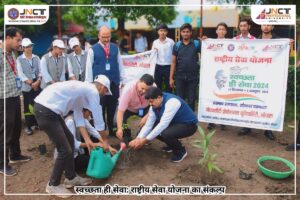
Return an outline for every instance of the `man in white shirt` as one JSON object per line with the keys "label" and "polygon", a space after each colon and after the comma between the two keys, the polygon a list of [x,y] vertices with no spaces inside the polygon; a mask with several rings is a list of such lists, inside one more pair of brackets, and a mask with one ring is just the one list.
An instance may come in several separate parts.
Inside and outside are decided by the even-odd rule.
{"label": "man in white shirt", "polygon": [[[105,75],[100,75],[95,79],[94,83],[87,83],[74,80],[52,84],[42,91],[40,95],[35,98],[35,104],[34,106],[36,119],[41,129],[44,130],[50,139],[55,145],[58,151],[58,155],[55,162],[50,180],[45,191],[51,194],[61,195],[66,194],[68,195],[73,194],[65,188],[70,188],[76,185],[86,185],[91,182],[89,179],[85,179],[75,175],[74,160],[74,140],[72,135],[64,122],[63,116],[66,116],[70,111],[74,111],[74,118],[89,151],[95,147],[95,144],[90,139],[86,130],[83,116],[81,112],[83,108],[87,108],[92,111],[95,127],[105,141],[104,144],[104,150],[108,149],[106,134],[102,114],[102,109],[99,103],[100,101],[100,96],[111,95],[109,79]],[[63,172],[65,172],[65,177],[64,186],[59,183]]]}
{"label": "man in white shirt", "polygon": [[153,42],[152,50],[155,49],[157,50],[157,62],[156,64],[154,77],[157,87],[161,89],[162,91],[162,87],[163,83],[165,84],[166,88],[166,92],[172,92],[172,89],[169,84],[170,71],[170,67],[172,63],[172,53],[174,44],[173,40],[167,37],[168,32],[168,28],[166,24],[162,24],[157,27],[157,32],[159,36],[160,37]]}
{"label": "man in white shirt", "polygon": [[162,93],[160,89],[155,87],[150,87],[146,93],[144,98],[148,99],[150,107],[149,111],[149,115],[145,124],[138,135],[137,138],[130,142],[129,146],[135,149],[138,149],[145,145],[148,142],[156,138],[167,144],[167,146],[162,149],[167,152],[173,152],[173,155],[171,159],[172,162],[181,162],[187,155],[186,149],[182,145],[179,139],[191,136],[196,132],[198,120],[194,113],[184,100],[177,96],[169,93]]}

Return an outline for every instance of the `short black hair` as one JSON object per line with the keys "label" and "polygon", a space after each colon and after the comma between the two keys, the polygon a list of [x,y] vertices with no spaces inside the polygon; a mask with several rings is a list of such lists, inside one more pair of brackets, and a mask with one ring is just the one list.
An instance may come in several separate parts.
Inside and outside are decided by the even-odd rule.
{"label": "short black hair", "polygon": [[251,25],[250,20],[246,18],[241,18],[239,24],[242,22],[245,22],[249,25]]}
{"label": "short black hair", "polygon": [[89,109],[85,108],[83,108],[84,113],[85,112],[87,111],[91,112]]}
{"label": "short black hair", "polygon": [[162,96],[162,92],[159,88],[152,86],[147,90],[147,92],[145,94],[145,99],[149,100],[150,99],[156,99],[160,96]]}
{"label": "short black hair", "polygon": [[226,23],[222,22],[220,23],[216,26],[216,28],[217,30],[219,26],[223,26],[226,30],[227,31],[228,31],[228,27]]}
{"label": "short black hair", "polygon": [[6,37],[11,37],[12,38],[16,36],[17,34],[18,33],[23,36],[23,31],[20,29],[16,27],[9,27],[7,28],[5,33]]}
{"label": "short black hair", "polygon": [[187,23],[183,23],[185,24],[181,25],[180,30],[181,31],[187,28],[188,29],[191,31],[192,31],[192,27],[191,24]]}
{"label": "short black hair", "polygon": [[164,29],[168,31],[168,26],[165,24],[161,24],[159,25],[158,25],[156,29],[157,31],[161,29]]}
{"label": "short black hair", "polygon": [[140,79],[140,81],[144,82],[146,85],[151,86],[153,85],[154,81],[153,75],[152,77],[150,74],[144,74]]}

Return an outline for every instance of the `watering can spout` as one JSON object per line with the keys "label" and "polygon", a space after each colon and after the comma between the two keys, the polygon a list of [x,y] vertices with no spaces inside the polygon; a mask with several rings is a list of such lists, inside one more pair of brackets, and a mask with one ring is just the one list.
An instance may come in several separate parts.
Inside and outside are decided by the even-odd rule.
{"label": "watering can spout", "polygon": [[114,165],[115,165],[120,155],[122,150],[119,150],[111,159]]}

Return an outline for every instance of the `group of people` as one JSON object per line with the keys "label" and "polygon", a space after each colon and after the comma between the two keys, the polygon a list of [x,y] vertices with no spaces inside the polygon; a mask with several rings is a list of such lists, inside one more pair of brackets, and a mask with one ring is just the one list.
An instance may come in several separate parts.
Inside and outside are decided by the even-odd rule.
{"label": "group of people", "polygon": [[[201,40],[192,40],[192,26],[187,23],[180,27],[181,40],[177,42],[168,37],[168,27],[164,24],[159,25],[156,30],[159,37],[153,43],[152,49],[157,51],[157,61],[154,76],[147,74],[125,85],[123,84],[124,70],[122,66],[118,45],[110,42],[111,36],[111,31],[108,27],[104,26],[99,29],[98,37],[99,41],[86,51],[82,49],[78,38],[74,37],[69,40],[69,46],[74,51],[66,56],[63,52],[65,48],[63,41],[58,39],[53,41],[50,51],[43,56],[41,60],[32,53],[33,44],[29,38],[22,39],[23,33],[20,29],[13,27],[6,28],[5,46],[6,51],[4,63],[4,52],[0,51],[0,63],[5,69],[1,68],[1,73],[5,73],[5,89],[4,80],[0,78],[0,121],[1,144],[0,151],[0,172],[10,177],[18,173],[11,167],[10,163],[29,161],[31,157],[21,154],[20,146],[21,118],[21,107],[20,96],[22,91],[24,101],[25,131],[28,135],[32,133],[31,126],[37,126],[46,133],[55,146],[56,150],[55,161],[49,182],[46,187],[47,193],[65,196],[72,195],[68,189],[76,185],[87,185],[91,183],[90,179],[78,176],[77,171],[85,170],[89,159],[88,154],[94,147],[102,147],[113,154],[118,151],[110,145],[109,136],[115,136],[121,141],[125,140],[123,125],[127,123],[128,118],[133,115],[140,117],[138,136],[128,143],[128,147],[138,150],[156,138],[166,144],[161,151],[172,153],[171,162],[181,162],[187,156],[187,152],[180,139],[192,136],[197,130],[198,121],[195,112],[196,95],[199,82],[199,53],[201,53]],[[239,24],[240,34],[233,39],[256,39],[249,33],[250,25],[248,20],[242,19]],[[262,34],[259,38],[268,39],[277,38],[272,32],[274,26],[268,25],[261,25]],[[225,39],[228,29],[225,23],[219,23],[216,29],[217,39]],[[23,54],[18,57],[13,53],[21,44],[23,48]],[[252,129],[242,128],[239,135],[249,134]],[[275,139],[272,131],[265,131],[266,138]],[[64,184],[60,183],[61,177],[64,172],[65,176]],[[6,142],[6,160],[4,160],[4,142]],[[6,129],[6,141],[3,140],[4,129]],[[209,124],[208,129],[214,128],[216,124]],[[5,109],[6,115],[6,124],[3,119]],[[68,82],[64,75],[68,71]],[[225,125],[221,125],[221,129],[225,129]],[[140,42],[145,41],[142,36]],[[7,104],[4,109],[4,100]],[[140,48],[141,52],[147,50]]]}

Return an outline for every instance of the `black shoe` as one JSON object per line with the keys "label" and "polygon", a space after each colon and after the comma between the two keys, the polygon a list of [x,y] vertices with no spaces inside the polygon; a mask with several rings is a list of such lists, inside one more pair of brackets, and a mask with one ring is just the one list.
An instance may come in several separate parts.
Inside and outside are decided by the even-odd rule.
{"label": "black shoe", "polygon": [[272,131],[268,130],[265,130],[264,133],[265,137],[266,137],[271,140],[275,140],[276,139]]}
{"label": "black shoe", "polygon": [[220,129],[223,131],[226,130],[226,126],[224,125],[220,125]]}
{"label": "black shoe", "polygon": [[296,144],[296,146],[293,142],[293,144],[289,144],[286,148],[287,151],[291,151],[300,150],[300,144]]}
{"label": "black shoe", "polygon": [[32,158],[29,156],[20,155],[20,156],[13,158],[10,159],[10,163],[11,163],[26,162],[31,160]]}
{"label": "black shoe", "polygon": [[213,123],[209,123],[207,127],[208,130],[210,130],[214,129],[216,125]]}
{"label": "black shoe", "polygon": [[178,154],[174,154],[171,159],[172,162],[181,162],[183,159],[184,161],[184,159],[187,155],[187,153],[185,149],[181,150]]}
{"label": "black shoe", "polygon": [[163,147],[162,146],[162,151],[165,152],[169,153],[173,152],[172,148],[171,148],[167,146]]}
{"label": "black shoe", "polygon": [[32,127],[27,127],[27,125],[24,129],[25,134],[27,135],[31,135],[33,132],[34,131],[30,128]]}
{"label": "black shoe", "polygon": [[246,135],[250,133],[251,133],[251,129],[249,128],[244,128],[240,129],[240,130],[238,134],[240,136]]}
{"label": "black shoe", "polygon": [[5,170],[4,172],[4,168],[0,168],[0,173],[5,175],[6,176],[15,176],[17,173],[18,172],[9,165],[7,165]]}

